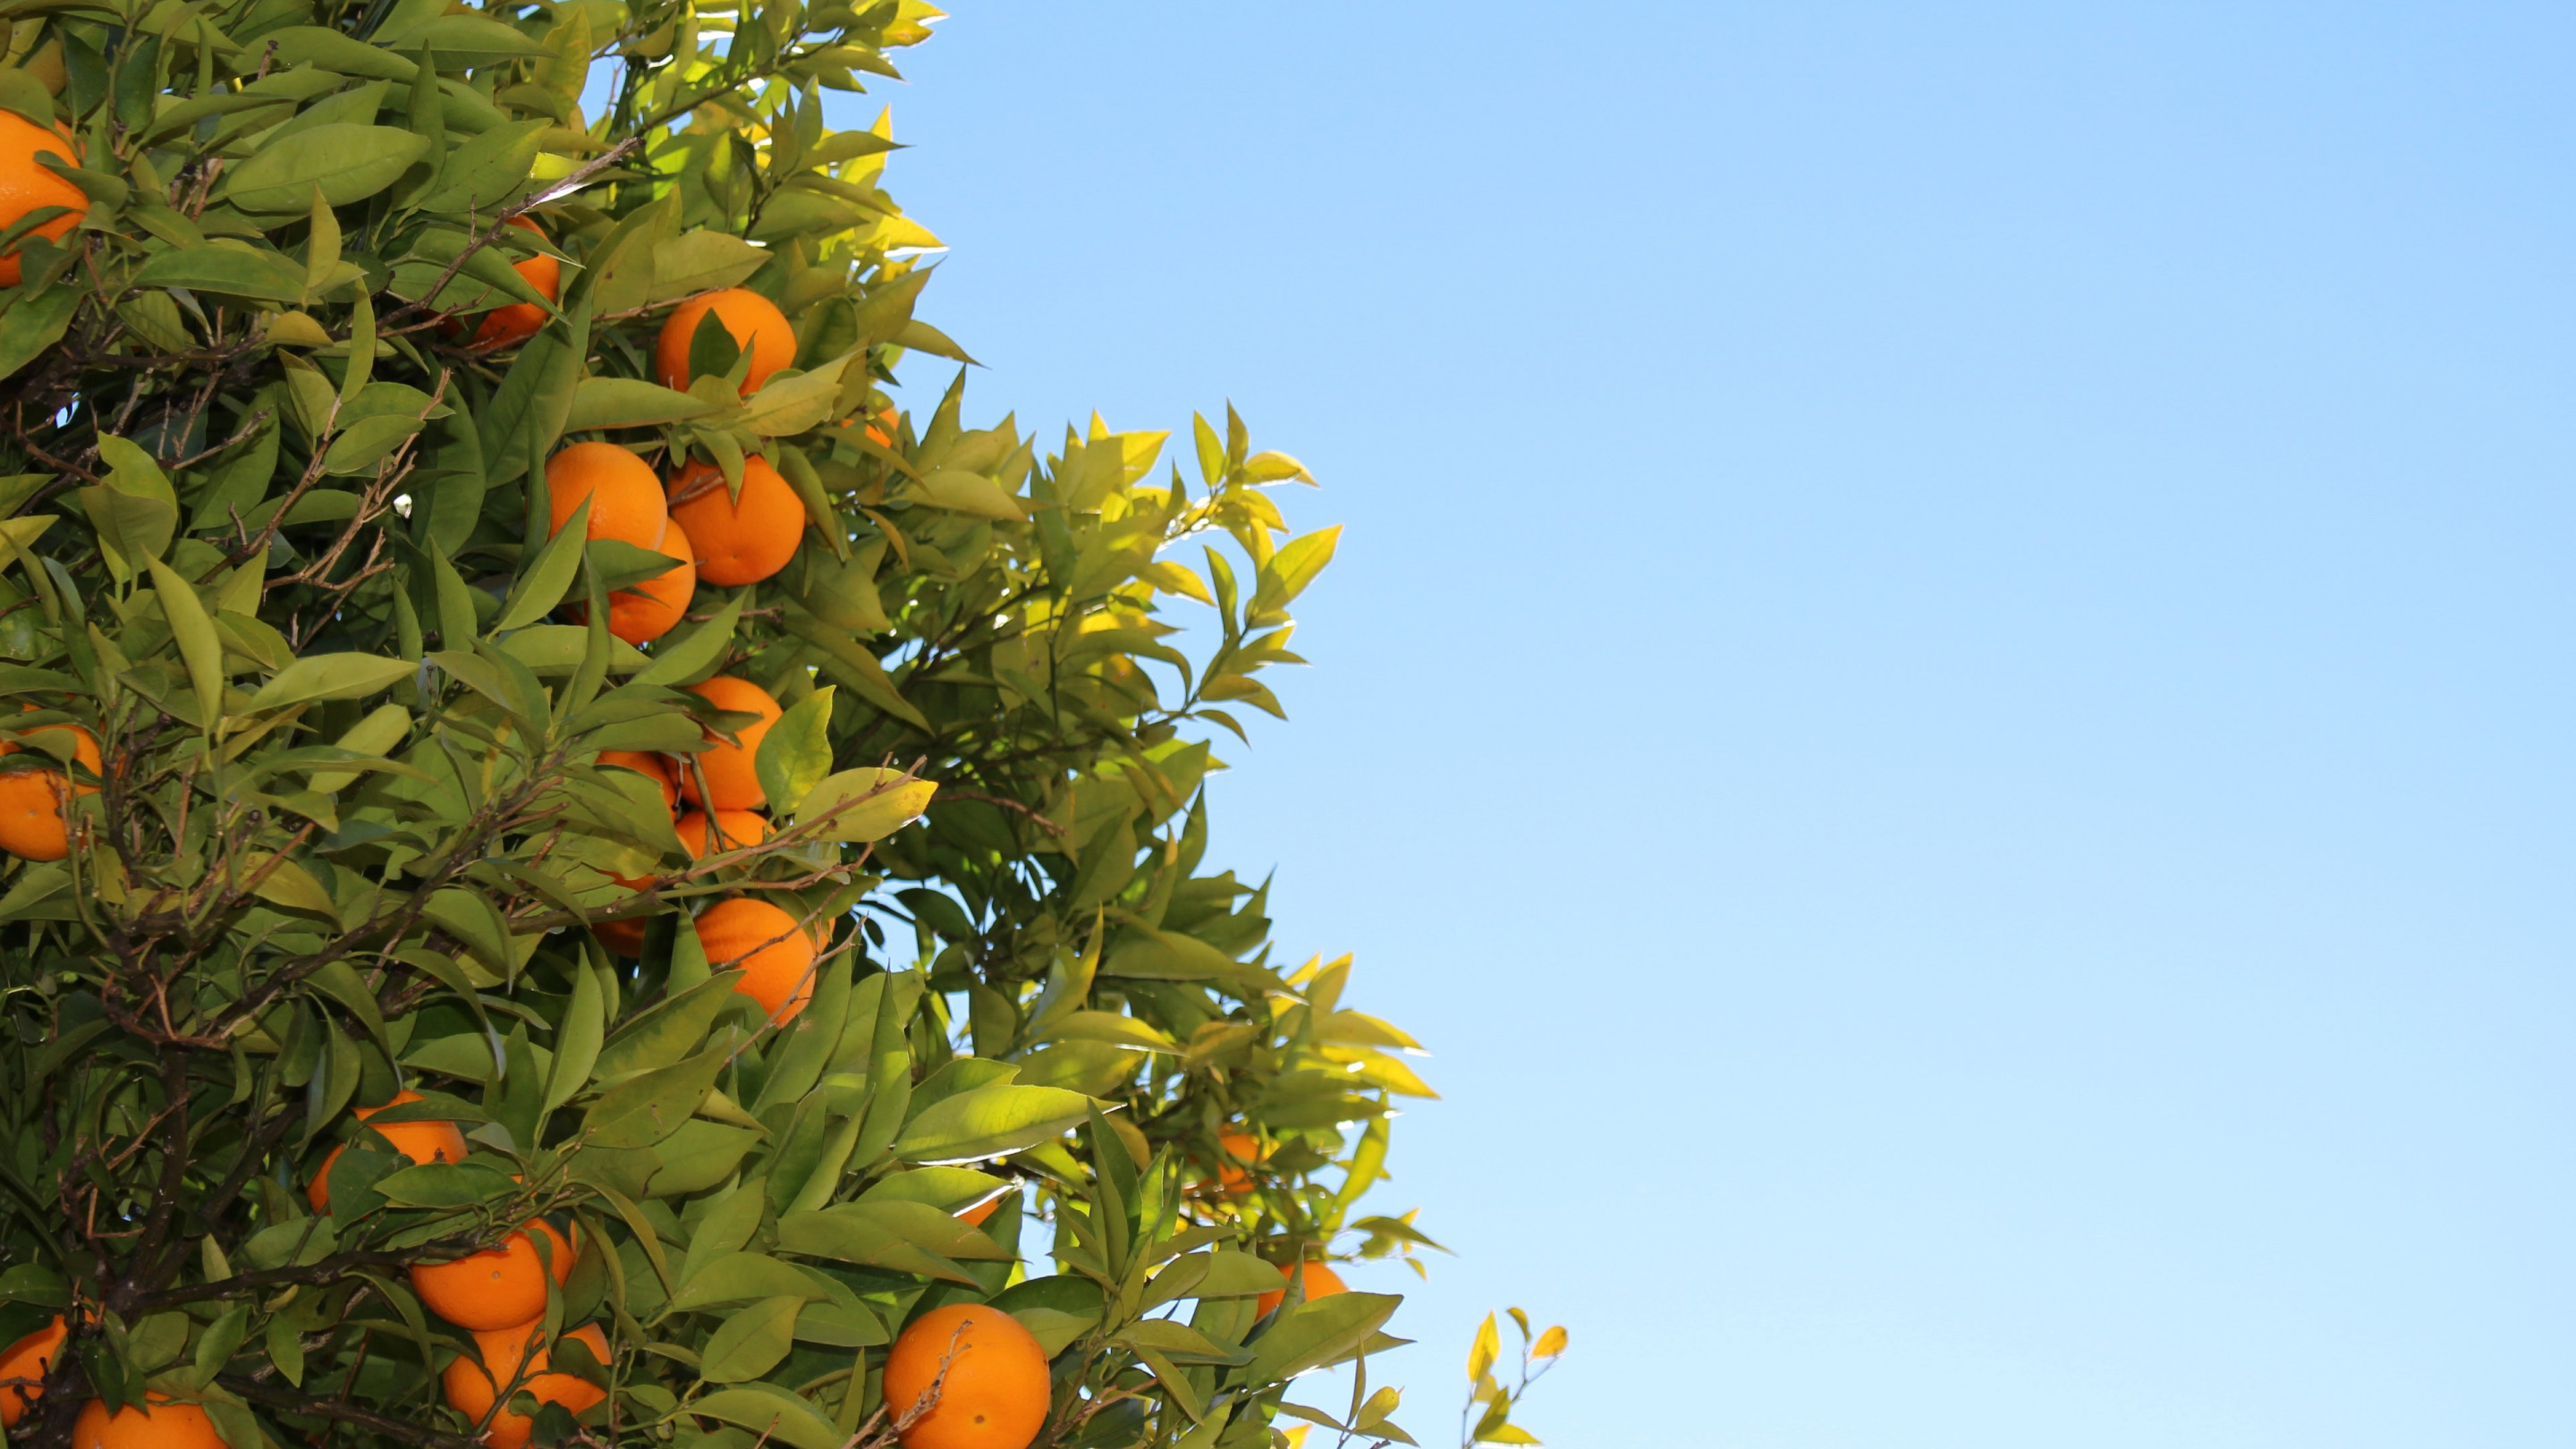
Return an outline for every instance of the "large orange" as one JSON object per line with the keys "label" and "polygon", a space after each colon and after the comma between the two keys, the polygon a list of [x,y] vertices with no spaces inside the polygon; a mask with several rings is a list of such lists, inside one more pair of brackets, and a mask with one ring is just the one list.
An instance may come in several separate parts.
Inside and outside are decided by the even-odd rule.
{"label": "large orange", "polygon": [[812,937],[798,927],[796,919],[772,903],[748,898],[732,898],[712,906],[697,917],[696,928],[707,962],[716,971],[738,966],[743,973],[735,988],[759,1001],[773,1023],[784,1023],[800,1013],[812,997],[816,950]]}
{"label": "large orange", "polygon": [[771,301],[752,291],[737,287],[694,296],[675,307],[659,335],[656,352],[657,371],[664,386],[685,391],[691,380],[689,369],[691,346],[700,319],[712,311],[751,362],[739,391],[745,396],[758,389],[771,375],[793,361],[797,342],[787,319]]}
{"label": "large orange", "polygon": [[[65,133],[40,126],[15,112],[0,112],[0,230],[41,208],[61,206],[70,210],[35,227],[33,234],[53,240],[63,237],[85,216],[89,202],[83,190],[37,163],[39,153],[49,153],[73,167],[81,164],[80,148]],[[21,280],[20,255],[14,250],[0,257],[0,286],[17,286]]]}
{"label": "large orange", "polygon": [[[516,344],[535,334],[548,318],[546,310],[531,303],[511,303],[488,312],[474,339],[474,347],[489,350]],[[559,299],[560,261],[550,254],[542,252],[514,264],[514,270],[550,301]],[[523,215],[506,223],[543,238],[545,233],[539,225]]]}
{"label": "large orange", "polygon": [[[469,1149],[460,1129],[451,1121],[397,1122],[367,1129],[415,1163],[444,1162],[463,1162]],[[308,1200],[316,1214],[328,1213],[328,1175],[344,1147],[335,1146],[308,1185]],[[423,1100],[417,1092],[404,1090],[377,1107],[361,1107],[355,1112],[361,1123],[387,1108]]]}
{"label": "large orange", "polygon": [[686,687],[720,710],[758,715],[757,721],[738,730],[738,743],[727,743],[710,729],[705,735],[712,747],[699,753],[680,772],[680,794],[692,804],[707,805],[699,790],[699,776],[703,774],[706,795],[718,810],[763,808],[768,802],[755,770],[755,755],[761,741],[782,712],[776,700],[758,686],[737,677],[719,676]]}
{"label": "large orange", "polygon": [[[492,1412],[502,1390],[520,1377],[524,1360],[526,1377],[512,1392],[525,1392],[542,1404],[559,1404],[575,1415],[605,1400],[605,1390],[571,1373],[546,1372],[551,1356],[547,1349],[535,1346],[543,1325],[533,1322],[474,1334],[477,1356],[459,1354],[441,1373],[447,1403],[477,1424],[489,1413],[492,1419],[480,1439],[492,1449],[518,1449],[530,1438],[534,1417],[505,1408]],[[562,1337],[581,1341],[604,1368],[610,1361],[610,1349],[603,1331],[594,1323],[567,1331]]]}
{"label": "large orange", "polygon": [[104,1400],[91,1400],[78,1416],[72,1435],[72,1449],[227,1449],[206,1411],[194,1403],[175,1403],[156,1393],[149,1395],[147,1406],[122,1408],[111,1415]]}
{"label": "large orange", "polygon": [[888,1357],[883,1378],[884,1401],[906,1449],[1025,1449],[1044,1425],[1050,1406],[1051,1388],[1047,1355],[1035,1336],[1008,1314],[983,1304],[955,1304],[924,1313],[903,1331]]}
{"label": "large orange", "polygon": [[600,766],[623,768],[643,775],[656,784],[668,808],[677,808],[677,789],[668,759],[663,755],[640,751],[606,750],[599,753],[596,761]]}
{"label": "large orange", "polygon": [[[67,1325],[63,1316],[57,1314],[48,1325],[19,1339],[0,1352],[0,1380],[20,1379],[42,1381],[50,1371],[55,1354],[67,1337]],[[31,1385],[0,1387],[0,1427],[14,1426],[29,1404],[41,1395],[41,1389]]]}
{"label": "large orange", "polygon": [[[67,806],[71,797],[97,793],[96,785],[73,780],[64,769],[43,769],[0,774],[0,849],[24,859],[40,861],[62,860],[69,852]],[[76,725],[55,725],[28,731],[29,737],[67,732],[72,735],[75,759],[95,776],[102,770],[102,757],[95,739],[87,729]],[[17,752],[23,747],[15,742],[0,741],[0,756]]]}
{"label": "large orange", "polygon": [[546,1240],[545,1247],[549,1260],[549,1272],[559,1287],[568,1283],[577,1255],[577,1230],[569,1235],[541,1217],[532,1220],[524,1226]]}
{"label": "large orange", "polygon": [[690,560],[694,551],[691,537],[676,518],[668,522],[654,551],[680,561],[659,575],[613,593],[610,597],[609,633],[629,644],[640,645],[663,636],[679,623],[693,597],[699,571]]}
{"label": "large orange", "polygon": [[705,811],[689,811],[674,823],[677,834],[692,859],[702,858],[709,853],[735,850],[758,844],[768,839],[773,832],[767,819],[756,812],[745,810],[717,810],[711,819]]}
{"label": "large orange", "polygon": [[[1343,1281],[1329,1265],[1312,1260],[1300,1262],[1298,1274],[1303,1280],[1305,1297],[1308,1302],[1348,1291]],[[1273,1311],[1285,1301],[1287,1291],[1284,1287],[1259,1296],[1257,1300],[1258,1313],[1265,1315]],[[1283,1280],[1289,1277],[1289,1270],[1281,1268]]]}
{"label": "large orange", "polygon": [[583,442],[561,449],[548,460],[545,479],[550,513],[549,536],[561,529],[585,497],[592,501],[586,532],[592,539],[617,539],[650,550],[663,539],[669,516],[659,481],[653,469],[627,450],[604,442]]}
{"label": "large orange", "polygon": [[671,479],[666,497],[674,523],[685,524],[694,543],[699,577],[729,588],[768,579],[788,564],[800,543],[809,517],[801,498],[771,464],[756,455],[745,458],[740,498],[734,497],[720,469],[706,462],[693,462]]}
{"label": "large orange", "polygon": [[532,1321],[545,1311],[548,1273],[527,1231],[513,1232],[502,1245],[451,1262],[415,1265],[410,1271],[411,1284],[424,1305],[446,1321],[476,1331],[500,1329]]}

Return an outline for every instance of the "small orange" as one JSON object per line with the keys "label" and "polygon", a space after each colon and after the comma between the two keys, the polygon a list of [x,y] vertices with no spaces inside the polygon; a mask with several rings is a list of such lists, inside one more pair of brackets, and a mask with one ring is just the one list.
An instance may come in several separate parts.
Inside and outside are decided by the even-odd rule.
{"label": "small orange", "polygon": [[1226,1160],[1221,1163],[1218,1174],[1219,1189],[1225,1196],[1238,1199],[1249,1196],[1252,1186],[1249,1165],[1258,1163],[1263,1155],[1258,1139],[1251,1134],[1239,1131],[1230,1131],[1219,1135],[1219,1146]]}
{"label": "small orange", "polygon": [[550,515],[549,536],[560,530],[585,498],[592,499],[586,534],[593,539],[615,539],[648,549],[658,546],[669,520],[660,482],[653,469],[626,449],[602,442],[583,442],[561,449],[548,460],[545,481]]}
{"label": "small orange", "polygon": [[812,996],[816,951],[812,939],[787,912],[763,900],[735,898],[720,902],[699,915],[695,926],[709,966],[717,971],[739,966],[742,973],[735,989],[758,1000],[773,1023],[784,1023],[802,1012]]}
{"label": "small orange", "polygon": [[694,860],[710,853],[740,849],[763,842],[773,833],[766,818],[750,810],[720,810],[714,812],[712,823],[706,811],[691,811],[679,817],[675,827],[684,847]]}
{"label": "small orange", "polygon": [[[519,1378],[524,1360],[527,1377],[513,1391],[528,1393],[541,1404],[559,1404],[576,1415],[605,1400],[605,1390],[571,1373],[546,1372],[551,1353],[535,1344],[543,1325],[532,1322],[474,1333],[477,1355],[457,1355],[441,1373],[447,1404],[478,1424],[490,1413],[491,1419],[480,1440],[492,1449],[518,1449],[530,1438],[534,1417],[505,1408],[492,1413],[503,1388]],[[602,1330],[592,1323],[566,1332],[561,1337],[582,1342],[601,1366],[610,1364],[610,1348]]]}
{"label": "small orange", "polygon": [[[533,335],[547,321],[548,311],[534,304],[521,302],[501,306],[487,314],[473,341],[477,349],[490,350],[516,344]],[[552,302],[559,297],[561,264],[552,254],[542,252],[514,264],[514,270]],[[527,216],[512,217],[507,224],[544,238],[544,230]]]}
{"label": "small orange", "polygon": [[446,1321],[477,1332],[531,1322],[545,1311],[548,1274],[527,1231],[512,1232],[502,1245],[447,1263],[417,1264],[410,1269],[411,1284],[424,1305]]}
{"label": "small orange", "polygon": [[[366,1129],[415,1163],[444,1162],[463,1162],[469,1149],[460,1129],[451,1121],[397,1122]],[[335,1146],[308,1185],[308,1200],[316,1214],[328,1213],[328,1176],[344,1146]],[[357,1108],[356,1116],[362,1123],[387,1108],[423,1100],[418,1092],[403,1090],[381,1106]]]}
{"label": "small orange", "polygon": [[672,770],[666,757],[655,753],[624,750],[606,750],[599,753],[597,760],[599,766],[623,768],[643,775],[657,785],[668,809],[677,807],[677,790]]}
{"label": "small orange", "polygon": [[664,386],[685,391],[691,380],[689,369],[691,346],[701,318],[712,311],[741,350],[748,353],[752,361],[739,390],[745,396],[757,390],[772,374],[793,362],[797,340],[785,316],[766,297],[738,287],[702,294],[682,302],[667,319],[656,344],[656,369]]}
{"label": "small orange", "polygon": [[756,455],[745,458],[740,498],[734,498],[720,469],[706,462],[693,462],[672,478],[666,498],[675,524],[684,523],[697,548],[696,563],[699,576],[712,583],[730,587],[753,583],[773,576],[787,565],[799,545],[808,521],[807,509],[794,490],[770,463]]}
{"label": "small orange", "polygon": [[[74,780],[60,768],[0,773],[0,849],[20,858],[37,861],[62,860],[69,852],[67,808],[72,797],[97,793],[97,785]],[[29,736],[68,732],[73,736],[74,758],[94,776],[102,771],[102,757],[94,735],[78,725],[53,725],[27,731]],[[21,751],[20,743],[0,740],[0,756]]]}
{"label": "small orange", "polygon": [[[1298,1274],[1303,1280],[1305,1297],[1308,1302],[1348,1291],[1343,1281],[1329,1265],[1312,1260],[1300,1262]],[[1285,1301],[1287,1289],[1283,1288],[1258,1296],[1257,1311],[1264,1315],[1271,1313]],[[1283,1280],[1290,1276],[1287,1269],[1281,1268]]]}
{"label": "small orange", "polygon": [[[70,210],[35,227],[32,234],[54,241],[62,237],[84,218],[90,202],[83,190],[38,163],[38,155],[48,153],[73,166],[81,165],[81,150],[66,131],[47,128],[13,112],[0,112],[0,230],[39,209],[60,206]],[[15,250],[0,258],[0,286],[17,286],[21,281],[21,258]]]}
{"label": "small orange", "polygon": [[225,1449],[226,1445],[209,1416],[197,1404],[172,1402],[159,1393],[152,1393],[146,1406],[122,1408],[111,1415],[104,1400],[91,1400],[80,1413],[72,1433],[72,1449]]}
{"label": "small orange", "polygon": [[[616,954],[632,959],[641,956],[648,925],[649,916],[632,916],[591,922],[594,934]],[[627,877],[610,872],[610,877],[631,891],[640,891],[651,883],[651,877]]]}
{"label": "small orange", "polygon": [[899,427],[899,414],[896,408],[890,405],[875,414],[875,420],[865,425],[864,431],[867,438],[881,447],[892,447],[895,433]]}
{"label": "small orange", "polygon": [[768,803],[756,772],[754,758],[762,738],[783,711],[774,699],[758,686],[737,677],[719,676],[685,687],[720,710],[757,715],[756,721],[739,729],[737,743],[727,743],[709,729],[705,735],[712,745],[682,768],[679,784],[682,797],[693,804],[707,804],[699,789],[699,777],[703,775],[707,793],[718,810],[760,808]]}
{"label": "small orange", "polygon": [[952,1215],[970,1226],[980,1226],[990,1218],[1004,1199],[1011,1195],[1006,1192],[959,1211]]}
{"label": "small orange", "polygon": [[609,600],[609,633],[630,645],[640,645],[663,636],[679,623],[693,597],[698,571],[691,561],[693,550],[692,540],[676,518],[667,524],[654,551],[680,561],[659,575],[613,593]]}
{"label": "small orange", "polygon": [[[40,1382],[49,1374],[55,1354],[69,1334],[64,1316],[56,1315],[49,1324],[19,1339],[0,1352],[0,1381],[19,1379]],[[41,1395],[41,1389],[33,1383],[0,1387],[0,1428],[14,1426],[29,1405]]]}
{"label": "small orange", "polygon": [[1025,1449],[1046,1422],[1052,1393],[1047,1355],[1035,1336],[1008,1314],[985,1304],[955,1304],[931,1310],[906,1327],[888,1356],[883,1378],[883,1397],[905,1449]]}

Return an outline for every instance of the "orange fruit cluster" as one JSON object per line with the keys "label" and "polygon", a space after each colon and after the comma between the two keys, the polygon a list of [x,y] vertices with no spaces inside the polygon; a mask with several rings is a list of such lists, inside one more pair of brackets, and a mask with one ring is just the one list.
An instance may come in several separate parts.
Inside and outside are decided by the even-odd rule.
{"label": "orange fruit cluster", "polygon": [[898,1338],[886,1362],[882,1384],[886,1409],[895,1419],[904,1449],[1026,1449],[1044,1425],[1052,1397],[1046,1351],[1031,1332],[1008,1314],[984,1304],[957,1304],[931,1310],[913,1321]]}
{"label": "orange fruit cluster", "polygon": [[[607,1391],[585,1379],[566,1372],[549,1372],[550,1352],[539,1343],[543,1325],[533,1322],[505,1329],[474,1331],[475,1356],[457,1355],[441,1373],[446,1402],[474,1423],[486,1422],[480,1440],[493,1449],[519,1449],[530,1437],[534,1418],[501,1405],[503,1390],[513,1385],[542,1404],[559,1404],[575,1415],[605,1400]],[[580,1341],[603,1368],[610,1360],[610,1349],[603,1331],[594,1323],[564,1332],[562,1341]]]}

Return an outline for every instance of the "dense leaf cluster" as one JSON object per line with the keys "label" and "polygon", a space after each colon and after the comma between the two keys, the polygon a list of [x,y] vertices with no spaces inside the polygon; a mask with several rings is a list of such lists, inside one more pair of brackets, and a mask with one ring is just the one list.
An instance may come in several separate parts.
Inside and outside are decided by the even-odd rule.
{"label": "dense leaf cluster", "polygon": [[[936,240],[881,189],[890,133],[826,128],[824,92],[857,90],[936,16],[924,4],[709,0],[10,0],[0,122],[60,138],[15,177],[56,196],[0,231],[21,275],[0,303],[0,790],[66,793],[68,852],[0,875],[0,1343],[62,1317],[70,1336],[11,1438],[61,1445],[85,1403],[201,1402],[229,1445],[468,1445],[482,1427],[440,1397],[439,1374],[468,1337],[425,1309],[408,1276],[548,1221],[574,1254],[541,1319],[558,1366],[606,1390],[595,1407],[539,1413],[538,1437],[724,1449],[890,1443],[904,1407],[881,1402],[885,1346],[927,1308],[990,1300],[1053,1355],[1046,1444],[1266,1446],[1290,1377],[1379,1347],[1394,1297],[1359,1292],[1261,1305],[1301,1258],[1410,1250],[1407,1220],[1356,1215],[1384,1163],[1392,1098],[1421,1092],[1401,1031],[1342,1005],[1348,963],[1273,964],[1262,889],[1205,864],[1210,734],[1279,704],[1257,675],[1291,654],[1289,606],[1331,557],[1331,533],[1291,537],[1265,488],[1305,477],[1235,420],[1195,424],[1191,483],[1153,435],[1089,427],[1048,450],[1010,421],[970,429],[959,383],[926,418],[896,412],[887,391],[906,357],[965,355],[915,312]],[[608,632],[610,598],[672,566],[646,548],[549,528],[546,460],[586,440],[627,447],[665,475],[696,458],[738,486],[757,457],[792,484],[809,528],[783,572],[735,589],[700,584],[679,628],[637,649]],[[683,688],[720,673],[756,682],[786,709],[756,750],[774,835],[749,847],[692,855],[653,783],[602,751],[690,757],[747,725]],[[780,904],[824,944],[803,1011],[773,1023],[699,937],[696,910],[746,895]],[[680,300],[729,286],[766,296],[794,323],[793,362],[761,379],[721,325],[682,337],[683,378],[656,364],[664,320]],[[470,1157],[414,1163],[379,1128],[460,1125]],[[607,950],[598,926],[641,922],[639,956]],[[606,1361],[557,1333],[601,1325]],[[1173,609],[1213,622],[1178,648]],[[335,1149],[326,1206],[306,1189]]]}

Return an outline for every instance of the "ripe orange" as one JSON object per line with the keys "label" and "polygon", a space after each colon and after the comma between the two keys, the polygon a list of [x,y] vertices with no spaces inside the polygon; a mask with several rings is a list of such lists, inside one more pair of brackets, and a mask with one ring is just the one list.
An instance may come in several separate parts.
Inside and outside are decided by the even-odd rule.
{"label": "ripe orange", "polygon": [[[56,768],[0,774],[0,849],[24,859],[39,861],[62,860],[69,852],[67,805],[73,796],[95,794],[98,786],[73,780],[65,770]],[[27,731],[29,736],[67,732],[73,736],[74,757],[94,775],[102,770],[102,758],[95,737],[78,725],[54,725]],[[23,747],[15,742],[0,741],[0,755],[19,752]]]}
{"label": "ripe orange", "polygon": [[[477,1355],[457,1355],[441,1374],[447,1403],[479,1424],[488,1413],[492,1419],[480,1439],[492,1449],[519,1449],[530,1437],[534,1417],[504,1408],[491,1413],[504,1388],[520,1375],[524,1361],[527,1376],[513,1392],[526,1392],[542,1404],[559,1404],[575,1415],[605,1400],[605,1390],[574,1374],[546,1372],[551,1354],[541,1346],[530,1356],[543,1325],[535,1322],[474,1333]],[[610,1348],[602,1329],[593,1324],[567,1331],[562,1337],[581,1341],[604,1368],[610,1361]]]}
{"label": "ripe orange", "polygon": [[[535,334],[548,318],[546,310],[525,302],[503,305],[487,314],[473,341],[477,349],[490,350],[516,344]],[[551,301],[559,298],[560,262],[556,257],[542,252],[514,264],[514,270]],[[543,238],[545,234],[540,226],[523,215],[506,223]]]}
{"label": "ripe orange", "polygon": [[812,939],[787,912],[765,901],[735,897],[712,906],[696,918],[696,929],[709,966],[716,971],[738,966],[743,973],[735,988],[759,1001],[773,1023],[790,1021],[805,1008],[813,993],[813,968],[817,953]]}
{"label": "ripe orange", "polygon": [[104,1400],[90,1400],[78,1417],[72,1435],[72,1449],[227,1449],[206,1412],[196,1404],[172,1402],[158,1393],[148,1395],[148,1406],[122,1408],[111,1416]]}
{"label": "ripe orange", "polygon": [[[37,163],[39,153],[50,153],[74,167],[82,163],[80,148],[65,132],[41,126],[13,112],[0,112],[0,230],[39,209],[60,206],[70,210],[37,226],[32,233],[53,241],[65,235],[85,216],[89,203],[84,191]],[[21,281],[20,255],[14,250],[0,258],[0,286],[17,286]]]}
{"label": "ripe orange", "polygon": [[698,571],[690,560],[694,551],[690,536],[676,519],[669,521],[654,547],[657,552],[681,561],[656,576],[610,595],[609,633],[627,643],[638,646],[667,634],[682,618],[694,594]]}
{"label": "ripe orange", "polygon": [[714,812],[712,823],[706,811],[691,811],[679,817],[675,827],[683,846],[694,860],[711,853],[739,849],[766,841],[773,832],[766,818],[750,810],[720,810]]}
{"label": "ripe orange", "polygon": [[615,539],[645,548],[655,548],[663,537],[669,515],[655,471],[626,449],[602,442],[583,442],[559,450],[547,463],[546,480],[550,517],[549,536],[561,529],[584,498],[592,499],[586,534],[592,539]]}
{"label": "ripe orange", "polygon": [[[451,1121],[396,1122],[368,1129],[415,1163],[444,1162],[463,1162],[469,1150],[460,1129]],[[336,1145],[308,1184],[308,1200],[316,1214],[328,1213],[328,1175],[344,1148]],[[387,1108],[423,1100],[418,1092],[403,1090],[381,1106],[357,1108],[356,1115],[362,1123]]]}
{"label": "ripe orange", "polygon": [[501,1246],[446,1263],[415,1265],[410,1271],[411,1282],[423,1305],[451,1324],[481,1332],[531,1322],[545,1311],[548,1274],[527,1231],[513,1232]]}
{"label": "ripe orange", "polygon": [[[1343,1281],[1329,1265],[1315,1261],[1301,1261],[1297,1274],[1303,1279],[1305,1297],[1308,1302],[1348,1291]],[[1258,1312],[1265,1315],[1271,1313],[1285,1301],[1287,1289],[1283,1288],[1259,1296],[1257,1303]],[[1283,1280],[1289,1277],[1288,1269],[1281,1268]]]}
{"label": "ripe orange", "polygon": [[677,790],[672,770],[666,757],[654,753],[624,750],[606,750],[599,753],[597,763],[602,766],[622,768],[644,775],[658,786],[667,808],[677,808]]}
{"label": "ripe orange", "polygon": [[804,504],[784,478],[764,458],[746,457],[740,498],[733,497],[720,469],[705,462],[692,462],[671,479],[666,499],[675,524],[684,523],[696,547],[698,576],[729,588],[767,579],[786,566],[800,544],[809,517]]}
{"label": "ripe orange", "polygon": [[1025,1449],[1043,1426],[1050,1408],[1051,1388],[1047,1356],[1035,1336],[1008,1314],[984,1304],[954,1304],[924,1313],[903,1331],[889,1355],[883,1377],[884,1402],[899,1426],[899,1437],[906,1449]]}
{"label": "ripe orange", "polygon": [[524,1225],[546,1240],[546,1249],[549,1259],[549,1272],[559,1287],[567,1283],[573,1269],[578,1250],[577,1229],[569,1235],[543,1218],[537,1218]]}
{"label": "ripe orange", "polygon": [[970,1226],[980,1226],[990,1218],[1003,1200],[1012,1194],[1005,1192],[983,1202],[959,1211],[953,1215]]}
{"label": "ripe orange", "polygon": [[774,699],[758,686],[737,677],[719,676],[685,687],[721,710],[759,715],[759,719],[738,731],[738,744],[726,743],[711,730],[705,735],[713,747],[694,756],[694,768],[685,764],[680,774],[680,794],[691,803],[703,805],[698,777],[702,774],[714,807],[720,810],[760,808],[768,803],[755,769],[754,758],[762,738],[783,711]]}
{"label": "ripe orange", "polygon": [[[57,1314],[48,1325],[22,1337],[0,1352],[0,1380],[21,1379],[41,1381],[49,1373],[55,1354],[67,1337],[67,1325],[63,1316]],[[0,1428],[14,1426],[25,1410],[42,1392],[37,1386],[0,1386]]]}
{"label": "ripe orange", "polygon": [[673,309],[658,338],[656,352],[657,372],[664,386],[685,391],[691,380],[689,369],[691,345],[702,317],[712,310],[738,347],[752,358],[739,392],[747,396],[795,358],[796,338],[786,318],[771,301],[752,291],[737,287],[694,296]]}
{"label": "ripe orange", "polygon": [[894,435],[899,427],[899,414],[896,408],[890,405],[875,414],[875,420],[865,425],[864,431],[867,438],[882,447],[892,447]]}
{"label": "ripe orange", "polygon": [[1248,1165],[1258,1163],[1263,1155],[1258,1139],[1251,1134],[1238,1131],[1230,1131],[1219,1135],[1219,1146],[1226,1160],[1220,1164],[1218,1175],[1219,1190],[1226,1196],[1238,1199],[1248,1196],[1253,1189]]}

